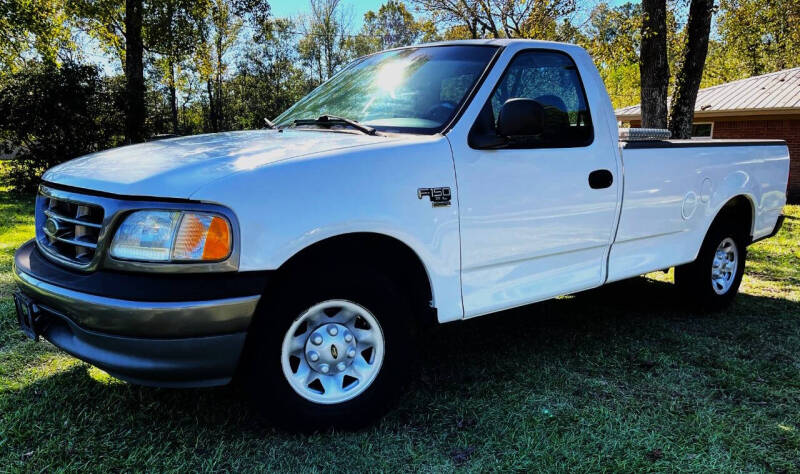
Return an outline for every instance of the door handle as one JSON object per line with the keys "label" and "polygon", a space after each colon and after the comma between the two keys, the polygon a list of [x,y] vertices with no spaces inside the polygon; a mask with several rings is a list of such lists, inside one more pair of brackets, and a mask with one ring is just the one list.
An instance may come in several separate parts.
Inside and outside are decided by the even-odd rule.
{"label": "door handle", "polygon": [[599,169],[591,172],[588,179],[590,187],[593,189],[601,189],[610,187],[613,183],[613,174],[609,170],[603,169]]}

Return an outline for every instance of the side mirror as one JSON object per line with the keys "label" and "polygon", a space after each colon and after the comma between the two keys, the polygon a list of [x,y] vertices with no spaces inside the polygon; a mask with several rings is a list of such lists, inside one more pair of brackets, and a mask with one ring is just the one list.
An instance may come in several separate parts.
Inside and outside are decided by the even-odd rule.
{"label": "side mirror", "polygon": [[544,110],[542,105],[538,102],[532,99],[522,98],[513,98],[506,101],[500,110],[496,127],[498,135],[511,138],[516,137],[537,135],[543,132],[544,114]]}

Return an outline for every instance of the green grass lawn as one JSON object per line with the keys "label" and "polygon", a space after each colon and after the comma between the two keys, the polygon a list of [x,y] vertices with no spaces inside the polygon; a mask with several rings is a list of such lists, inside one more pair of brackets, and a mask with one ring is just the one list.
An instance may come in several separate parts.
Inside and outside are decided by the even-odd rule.
{"label": "green grass lawn", "polygon": [[33,234],[31,201],[15,200],[0,191],[0,471],[52,471],[57,469],[103,471],[253,470],[310,471],[423,470],[427,471],[470,470],[749,471],[800,472],[800,206],[786,206],[789,217],[779,236],[752,246],[742,291],[731,310],[720,314],[691,314],[680,301],[668,275],[656,274],[490,317],[438,327],[425,337],[421,376],[392,412],[376,426],[357,433],[332,432],[308,436],[290,434],[255,424],[233,389],[171,390],[138,387],[118,381],[44,343],[29,343],[18,330],[12,308],[10,267],[14,249]]}

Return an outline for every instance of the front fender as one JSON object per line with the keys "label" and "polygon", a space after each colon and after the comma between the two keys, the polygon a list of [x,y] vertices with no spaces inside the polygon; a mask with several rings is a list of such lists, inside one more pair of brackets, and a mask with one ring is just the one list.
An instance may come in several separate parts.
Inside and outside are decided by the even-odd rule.
{"label": "front fender", "polygon": [[423,187],[449,187],[455,195],[456,185],[451,150],[444,136],[410,137],[406,140],[358,148],[347,152],[329,152],[283,161],[232,175],[202,187],[191,198],[226,205],[237,215],[241,229],[240,271],[275,270],[300,251],[323,240],[340,235],[359,232],[383,234],[403,242],[418,255],[428,273],[440,322],[463,318],[460,288],[460,249],[458,222],[458,202],[455,196],[448,207],[433,207],[428,197],[418,198],[417,189]]}

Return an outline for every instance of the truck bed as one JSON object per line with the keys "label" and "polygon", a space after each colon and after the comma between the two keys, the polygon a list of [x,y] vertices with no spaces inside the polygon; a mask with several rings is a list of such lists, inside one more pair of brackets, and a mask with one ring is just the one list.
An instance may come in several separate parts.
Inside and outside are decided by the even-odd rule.
{"label": "truck bed", "polygon": [[[688,140],[655,140],[619,142],[624,171],[622,207],[616,235],[609,259],[609,282],[693,261],[711,223],[723,205],[734,196],[745,196],[751,204],[753,213],[750,237],[756,239],[770,234],[775,227],[786,199],[789,152],[784,140],[737,140],[692,139]],[[724,151],[715,150],[724,147]]]}

